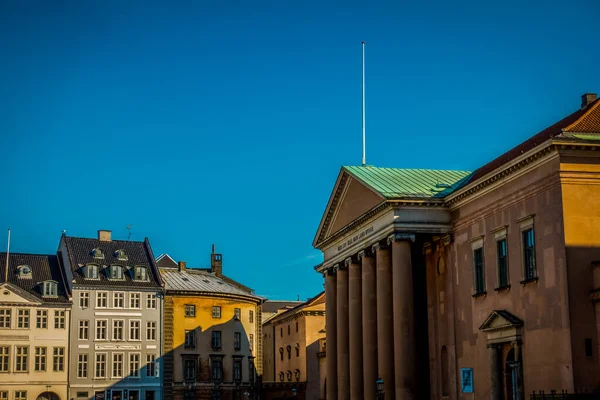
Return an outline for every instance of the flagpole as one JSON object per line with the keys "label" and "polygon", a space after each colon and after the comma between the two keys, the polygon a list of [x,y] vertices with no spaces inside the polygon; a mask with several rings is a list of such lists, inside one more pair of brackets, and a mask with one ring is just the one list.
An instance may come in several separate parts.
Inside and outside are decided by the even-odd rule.
{"label": "flagpole", "polygon": [[365,118],[365,43],[366,42],[362,41],[362,166],[366,166],[366,139]]}
{"label": "flagpole", "polygon": [[10,247],[10,236],[11,232],[9,228],[8,230],[8,236],[7,251],[6,256],[5,275],[5,282],[8,282],[9,261]]}

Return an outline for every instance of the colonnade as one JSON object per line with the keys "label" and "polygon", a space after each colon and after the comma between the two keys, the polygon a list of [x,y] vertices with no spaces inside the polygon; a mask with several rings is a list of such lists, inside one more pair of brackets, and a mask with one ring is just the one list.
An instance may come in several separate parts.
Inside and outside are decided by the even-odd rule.
{"label": "colonnade", "polygon": [[384,399],[413,400],[414,396],[415,372],[413,288],[411,250],[415,235],[395,233],[335,265],[325,270],[327,357],[326,361],[327,377],[327,400],[338,400],[356,399],[375,400],[377,396],[377,379],[383,380]]}

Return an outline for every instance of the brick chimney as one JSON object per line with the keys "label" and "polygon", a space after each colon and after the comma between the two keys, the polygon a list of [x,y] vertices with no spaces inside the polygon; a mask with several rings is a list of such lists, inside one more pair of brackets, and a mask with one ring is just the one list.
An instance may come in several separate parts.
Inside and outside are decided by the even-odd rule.
{"label": "brick chimney", "polygon": [[179,261],[178,264],[179,271],[182,272],[186,270],[186,262],[184,261]]}
{"label": "brick chimney", "polygon": [[215,246],[213,243],[212,247],[211,260],[211,272],[213,273],[217,276],[222,276],[222,254],[219,254],[215,253]]}
{"label": "brick chimney", "polygon": [[101,241],[111,241],[111,231],[109,230],[98,230],[98,240]]}
{"label": "brick chimney", "polygon": [[597,94],[595,93],[586,93],[581,96],[582,100],[581,107],[581,109],[587,108],[586,107],[597,99]]}

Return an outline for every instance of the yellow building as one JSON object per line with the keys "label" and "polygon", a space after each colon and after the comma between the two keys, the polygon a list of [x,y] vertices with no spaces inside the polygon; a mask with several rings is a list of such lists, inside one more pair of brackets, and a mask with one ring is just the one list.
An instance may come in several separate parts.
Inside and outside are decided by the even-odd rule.
{"label": "yellow building", "polygon": [[56,255],[43,255],[11,253],[6,264],[6,253],[0,253],[0,264],[2,268],[0,285],[0,400],[67,400],[69,337],[69,324],[71,307]]}
{"label": "yellow building", "polygon": [[317,399],[323,397],[320,388],[319,357],[323,349],[323,340],[325,336],[325,293],[323,292],[313,298],[292,308],[276,314],[263,325],[264,339],[264,352],[265,356],[264,365],[269,366],[269,370],[264,370],[264,399],[275,399],[293,397],[300,399]]}
{"label": "yellow building", "polygon": [[264,300],[249,289],[222,274],[222,254],[215,254],[213,246],[210,269],[187,268],[185,262],[176,263],[169,255],[162,255],[156,260],[165,284],[166,295],[164,305],[164,398],[180,400],[195,399],[254,399],[257,392],[257,375],[261,375],[261,304]]}

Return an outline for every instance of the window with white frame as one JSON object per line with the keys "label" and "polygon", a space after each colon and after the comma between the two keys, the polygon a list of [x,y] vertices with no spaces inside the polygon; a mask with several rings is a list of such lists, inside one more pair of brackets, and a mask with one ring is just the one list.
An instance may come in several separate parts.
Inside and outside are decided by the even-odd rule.
{"label": "window with white frame", "polygon": [[122,353],[113,353],[112,356],[112,378],[122,378],[123,376],[123,372],[124,354]]}
{"label": "window with white frame", "polygon": [[112,340],[116,341],[120,341],[124,340],[124,320],[112,320]]}
{"label": "window with white frame", "polygon": [[20,329],[29,329],[30,325],[30,310],[28,309],[18,309],[17,312],[17,328]]}
{"label": "window with white frame", "polygon": [[63,347],[54,347],[53,350],[53,371],[58,372],[62,372],[64,371],[65,363],[65,348]]}
{"label": "window with white frame", "polygon": [[156,339],[156,322],[154,321],[147,321],[146,332],[146,340],[151,341],[157,340]]}
{"label": "window with white frame", "polygon": [[107,308],[108,298],[108,292],[97,292],[96,295],[96,308]]}
{"label": "window with white frame", "polygon": [[240,320],[241,316],[241,309],[239,308],[234,308],[234,319],[239,320]]}
{"label": "window with white frame", "polygon": [[96,335],[95,339],[98,340],[107,340],[107,320],[96,320]]}
{"label": "window with white frame", "polygon": [[120,249],[122,250],[116,250],[114,254],[117,259],[121,261],[127,261],[128,259],[128,257],[125,251],[125,250]]}
{"label": "window with white frame", "polygon": [[473,259],[473,276],[474,288],[475,290],[473,294],[475,296],[486,293],[485,271],[484,254],[484,244],[483,237],[479,237],[471,242],[472,251]]}
{"label": "window with white frame", "polygon": [[39,372],[45,372],[46,370],[47,358],[47,348],[45,347],[35,347],[34,362],[34,371]]}
{"label": "window with white frame", "polygon": [[42,292],[44,297],[57,297],[58,294],[57,289],[57,282],[55,281],[47,281],[43,282],[43,292]]}
{"label": "window with white frame", "polygon": [[130,353],[129,356],[129,376],[132,377],[139,377],[140,359],[140,354],[138,353]]}
{"label": "window with white frame", "polygon": [[77,378],[87,378],[88,376],[88,355],[86,354],[79,354],[78,356],[77,369]]}
{"label": "window with white frame", "polygon": [[94,264],[89,264],[91,265],[86,265],[84,268],[84,277],[87,279],[99,279],[99,266]]}
{"label": "window with white frame", "polygon": [[149,377],[154,377],[158,375],[157,373],[156,356],[155,354],[147,354],[146,359],[146,376]]}
{"label": "window with white frame", "polygon": [[17,390],[16,392],[15,390],[15,395],[14,399],[17,400],[27,400],[27,391],[23,390]]}
{"label": "window with white frame", "polygon": [[110,274],[109,278],[112,280],[122,280],[123,278],[123,267],[120,265],[112,265],[110,268]]}
{"label": "window with white frame", "polygon": [[140,330],[141,321],[139,320],[130,320],[129,323],[130,328],[129,331],[129,340],[137,341],[141,340]]}
{"label": "window with white frame", "polygon": [[15,346],[15,372],[28,372],[28,366],[29,346]]}
{"label": "window with white frame", "polygon": [[10,348],[11,350],[10,346],[0,346],[0,372],[9,372]]}
{"label": "window with white frame", "polygon": [[0,309],[0,328],[10,329],[11,325],[11,309]]}
{"label": "window with white frame", "polygon": [[157,305],[156,304],[156,294],[148,294],[147,297],[147,309],[156,309]]}
{"label": "window with white frame", "polygon": [[47,329],[48,310],[37,310],[36,317],[37,315],[36,322],[36,328],[41,329]]}
{"label": "window with white frame", "polygon": [[130,293],[130,302],[129,307],[133,309],[140,309],[141,307],[141,294],[139,293]]}
{"label": "window with white frame", "polygon": [[82,310],[83,309],[89,308],[89,292],[80,292],[79,295],[79,306]]}
{"label": "window with white frame", "polygon": [[147,281],[148,277],[147,268],[142,266],[136,266],[134,269],[134,280],[137,281]]}
{"label": "window with white frame", "polygon": [[81,320],[79,321],[78,334],[78,339],[81,340],[88,340],[89,338],[89,321],[87,320]]}
{"label": "window with white frame", "polygon": [[113,308],[124,308],[124,303],[125,293],[121,292],[115,292],[113,295]]}
{"label": "window with white frame", "polygon": [[220,319],[221,317],[221,307],[219,306],[213,306],[212,309],[212,318]]}
{"label": "window with white frame", "polygon": [[253,310],[249,310],[249,323],[253,323],[254,321],[254,312]]}
{"label": "window with white frame", "polygon": [[54,312],[54,328],[57,329],[66,329],[66,311],[62,310],[57,310],[55,311]]}
{"label": "window with white frame", "polygon": [[254,342],[253,338],[253,334],[249,334],[249,349],[252,353],[253,349],[253,342]]}
{"label": "window with white frame", "polygon": [[8,400],[8,391],[3,391],[5,390],[1,391],[0,392],[0,400]]}
{"label": "window with white frame", "polygon": [[106,378],[106,368],[107,354],[105,353],[96,353],[95,356],[95,375],[94,373],[95,378]]}

